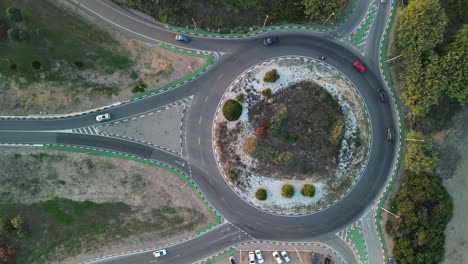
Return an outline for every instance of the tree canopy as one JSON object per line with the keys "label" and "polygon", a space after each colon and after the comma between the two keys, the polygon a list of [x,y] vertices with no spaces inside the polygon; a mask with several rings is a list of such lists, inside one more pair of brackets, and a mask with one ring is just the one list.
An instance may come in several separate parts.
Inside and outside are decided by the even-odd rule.
{"label": "tree canopy", "polygon": [[[407,135],[408,141],[406,144],[406,152],[404,158],[405,168],[409,171],[415,173],[431,173],[433,169],[435,163],[435,159],[433,155],[431,147],[432,143],[422,135],[422,133],[414,131],[409,131]],[[419,141],[423,139],[425,141]]]}
{"label": "tree canopy", "polygon": [[307,16],[313,20],[319,20],[324,21],[328,19],[336,17],[341,10],[346,5],[347,1],[339,0],[330,0],[326,1],[318,0],[303,0],[302,3],[304,6],[304,12]]}

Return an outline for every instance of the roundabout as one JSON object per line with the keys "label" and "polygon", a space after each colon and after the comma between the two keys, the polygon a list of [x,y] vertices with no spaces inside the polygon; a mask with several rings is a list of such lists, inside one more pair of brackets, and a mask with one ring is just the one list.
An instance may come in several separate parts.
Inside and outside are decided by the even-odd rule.
{"label": "roundabout", "polygon": [[[296,242],[319,241],[330,245],[351,263],[357,262],[352,252],[334,233],[354,222],[373,206],[393,169],[399,141],[387,142],[385,132],[388,127],[398,128],[393,103],[381,104],[376,94],[377,89],[386,87],[380,75],[378,49],[390,9],[381,8],[381,17],[368,39],[374,40],[364,56],[333,36],[346,33],[357,22],[352,19],[342,28],[330,33],[322,33],[296,29],[279,30],[236,40],[194,37],[187,48],[215,52],[222,54],[209,70],[194,80],[156,95],[122,103],[97,113],[110,112],[114,120],[123,120],[149,112],[186,97],[193,96],[191,105],[186,114],[187,118],[183,126],[185,135],[183,146],[185,155],[179,156],[143,144],[100,135],[80,135],[68,132],[73,128],[96,126],[95,112],[73,116],[40,120],[31,118],[0,118],[0,143],[13,144],[58,144],[89,147],[119,152],[165,163],[185,173],[197,186],[204,197],[222,218],[225,223],[205,233],[171,246],[161,263],[190,263],[199,261],[217,252],[243,242],[254,240]],[[227,182],[221,172],[214,150],[213,124],[218,113],[218,108],[229,86],[248,69],[273,58],[305,57],[320,60],[321,55],[326,58],[326,63],[355,86],[368,113],[369,131],[367,162],[359,176],[347,190],[313,213],[285,215],[262,210],[243,199]],[[96,1],[78,1],[82,8],[89,10],[131,36],[149,43],[168,43],[175,46],[174,33],[161,26],[142,21],[106,2]],[[126,263],[144,263],[151,259],[148,253],[134,253],[106,258],[99,262]],[[269,36],[278,36],[282,42],[266,47],[262,40]],[[368,69],[362,74],[355,70],[353,62],[360,60]]]}

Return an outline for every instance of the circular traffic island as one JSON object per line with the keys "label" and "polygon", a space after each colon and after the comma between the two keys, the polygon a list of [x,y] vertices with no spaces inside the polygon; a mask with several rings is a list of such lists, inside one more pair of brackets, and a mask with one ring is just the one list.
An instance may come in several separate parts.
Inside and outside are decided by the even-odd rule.
{"label": "circular traffic island", "polygon": [[254,66],[233,82],[225,94],[217,112],[214,125],[215,151],[220,169],[228,182],[244,200],[269,212],[280,214],[306,214],[328,207],[349,191],[360,175],[365,164],[370,136],[366,111],[358,92],[348,80],[333,68],[321,62],[301,57],[295,58],[279,58]]}

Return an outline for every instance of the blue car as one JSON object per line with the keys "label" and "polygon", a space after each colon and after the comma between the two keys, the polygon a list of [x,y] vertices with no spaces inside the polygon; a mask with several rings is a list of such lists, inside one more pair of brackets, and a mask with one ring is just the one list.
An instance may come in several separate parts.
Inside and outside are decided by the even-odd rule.
{"label": "blue car", "polygon": [[184,35],[176,35],[175,38],[177,41],[185,42],[189,42],[190,41],[189,37],[188,37]]}
{"label": "blue car", "polygon": [[269,38],[265,38],[263,42],[265,46],[268,46],[279,42],[279,38],[277,37],[267,37]]}

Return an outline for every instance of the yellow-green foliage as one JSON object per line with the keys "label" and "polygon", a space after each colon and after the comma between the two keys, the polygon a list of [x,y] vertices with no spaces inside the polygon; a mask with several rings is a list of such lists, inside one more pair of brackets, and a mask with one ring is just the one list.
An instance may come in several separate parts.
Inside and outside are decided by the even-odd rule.
{"label": "yellow-green foliage", "polygon": [[338,121],[335,125],[332,131],[329,136],[329,142],[334,145],[339,143],[343,135],[344,131],[344,124],[342,121]]}

